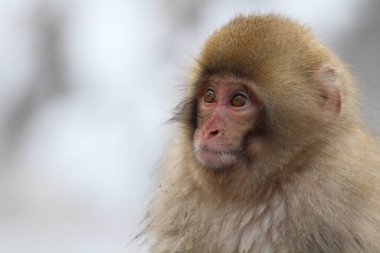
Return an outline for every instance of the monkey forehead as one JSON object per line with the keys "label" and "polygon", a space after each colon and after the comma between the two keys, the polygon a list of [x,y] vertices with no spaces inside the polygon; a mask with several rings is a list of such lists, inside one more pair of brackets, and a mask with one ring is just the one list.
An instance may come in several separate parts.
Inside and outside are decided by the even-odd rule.
{"label": "monkey forehead", "polygon": [[309,31],[308,29],[294,22],[287,18],[276,15],[253,15],[249,16],[240,16],[236,18],[216,32],[209,38],[198,60],[203,75],[210,75],[218,72],[223,73],[229,72],[242,77],[251,78],[257,81],[265,81],[265,79],[276,77],[276,73],[294,72],[298,70],[303,73],[309,73],[316,70],[328,57],[325,50]]}

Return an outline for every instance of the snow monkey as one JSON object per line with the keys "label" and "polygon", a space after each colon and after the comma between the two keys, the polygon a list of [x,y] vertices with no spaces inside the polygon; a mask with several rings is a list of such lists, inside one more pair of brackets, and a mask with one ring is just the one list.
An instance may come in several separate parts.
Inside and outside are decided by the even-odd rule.
{"label": "snow monkey", "polygon": [[239,16],[212,34],[206,42],[195,64],[189,82],[187,95],[174,118],[180,126],[179,131],[170,144],[162,163],[160,183],[149,213],[147,230],[154,240],[150,251],[156,253],[176,252],[213,253],[308,252],[380,252],[380,152],[374,137],[370,135],[359,119],[356,103],[356,88],[350,73],[338,57],[316,39],[308,29],[287,18],[272,14]]}

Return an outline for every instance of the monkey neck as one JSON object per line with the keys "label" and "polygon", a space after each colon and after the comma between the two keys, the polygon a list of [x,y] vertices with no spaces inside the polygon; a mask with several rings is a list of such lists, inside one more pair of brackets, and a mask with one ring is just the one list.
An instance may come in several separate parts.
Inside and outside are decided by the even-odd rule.
{"label": "monkey neck", "polygon": [[203,196],[208,196],[209,201],[225,203],[227,202],[240,203],[248,199],[253,203],[261,203],[277,194],[276,193],[281,192],[282,182],[281,177],[277,174],[267,175],[263,178],[259,171],[243,163],[232,168],[222,170],[218,170],[206,168],[199,164],[198,163],[196,169],[192,168],[190,172],[192,181],[197,187]]}

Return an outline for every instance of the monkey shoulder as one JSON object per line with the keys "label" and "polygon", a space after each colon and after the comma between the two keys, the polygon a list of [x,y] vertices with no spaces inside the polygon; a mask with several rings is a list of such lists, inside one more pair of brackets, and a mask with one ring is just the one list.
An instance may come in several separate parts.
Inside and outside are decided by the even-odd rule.
{"label": "monkey shoulder", "polygon": [[[322,155],[319,160],[309,164],[303,172],[295,175],[286,190],[286,208],[289,221],[286,234],[287,240],[292,242],[293,251],[298,252],[297,249],[309,249],[303,252],[376,252],[380,247],[380,186],[379,176],[380,164],[378,158],[368,157],[379,155],[376,145],[371,144],[363,135],[361,139],[357,136],[357,143],[347,143],[344,148],[329,150],[327,154]],[[369,146],[362,145],[365,143],[369,144]]]}

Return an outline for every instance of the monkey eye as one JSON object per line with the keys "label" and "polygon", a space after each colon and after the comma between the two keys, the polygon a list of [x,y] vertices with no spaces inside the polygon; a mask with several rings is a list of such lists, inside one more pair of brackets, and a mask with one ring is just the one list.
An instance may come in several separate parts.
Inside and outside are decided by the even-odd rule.
{"label": "monkey eye", "polygon": [[206,103],[214,103],[216,100],[216,93],[213,89],[209,88],[207,89],[206,89],[203,95],[203,101]]}
{"label": "monkey eye", "polygon": [[236,93],[238,94],[235,94],[232,98],[230,102],[230,105],[234,107],[241,107],[245,106],[248,102],[248,99],[246,95],[240,93]]}

